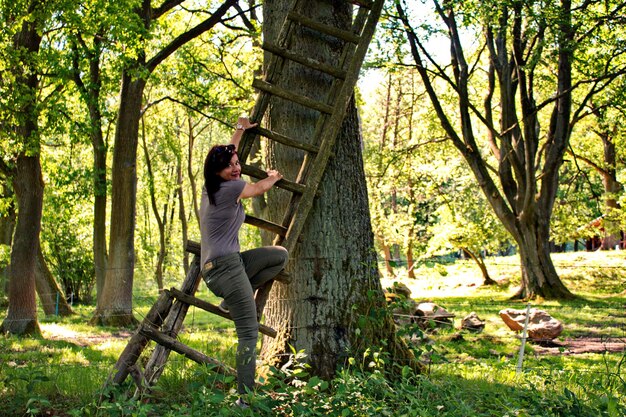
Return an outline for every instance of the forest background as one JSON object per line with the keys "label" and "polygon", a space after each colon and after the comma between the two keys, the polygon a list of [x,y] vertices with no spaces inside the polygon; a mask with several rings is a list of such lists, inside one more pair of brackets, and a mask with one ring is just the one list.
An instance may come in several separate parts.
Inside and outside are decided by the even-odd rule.
{"label": "forest background", "polygon": [[[97,280],[106,264],[108,244],[103,239],[110,229],[113,136],[120,116],[120,81],[137,55],[138,26],[127,5],[92,2],[74,10],[60,2],[46,27],[35,64],[42,73],[36,92],[38,99],[38,130],[28,144],[4,130],[1,214],[0,290],[4,297],[8,286],[7,270],[17,213],[16,196],[11,181],[18,155],[31,153],[31,147],[40,153],[44,190],[38,274],[56,279],[65,299],[92,303]],[[481,255],[510,253],[516,246],[478,188],[476,181],[441,126],[407,46],[397,17],[384,17],[361,78],[359,103],[372,221],[378,249],[389,273],[393,264],[407,263],[410,276],[416,261],[460,251],[481,263]],[[198,202],[203,158],[210,146],[226,141],[235,118],[252,107],[251,78],[260,67],[261,50],[254,47],[260,35],[254,7],[245,11],[238,9],[213,30],[175,50],[159,65],[155,65],[142,94],[137,160],[136,287],[157,290],[178,283],[190,264],[182,242],[198,238]],[[574,104],[579,105],[559,178],[559,189],[549,227],[554,249],[582,249],[587,240],[600,236],[605,249],[620,246],[620,230],[624,230],[624,94],[622,40],[606,27],[589,37],[575,68]],[[425,6],[413,9],[412,25],[425,31],[420,36],[441,72],[450,65],[444,28],[435,11]],[[184,33],[205,15],[199,10],[174,9],[150,36],[148,51],[159,51],[165,44],[163,33]],[[465,13],[464,45],[476,68],[486,59],[478,24],[479,14]],[[441,103],[453,114],[459,111],[450,89],[439,75]],[[3,112],[5,123],[16,117],[15,106],[4,93]],[[255,246],[261,241],[256,231],[246,229],[242,235],[244,246]],[[472,76],[475,92],[490,82],[477,69]],[[10,88],[16,74],[8,76],[11,61],[5,56],[3,88]],[[536,71],[538,81],[551,78],[548,58]],[[535,94],[549,102],[552,91],[537,81]],[[603,72],[592,73],[589,67],[594,53]],[[593,82],[596,90],[582,88]],[[619,7],[606,12],[619,15]],[[487,152],[489,143],[479,145]]]}
{"label": "forest background", "polygon": [[[45,314],[57,314],[64,302],[93,305],[104,290],[106,274],[119,269],[109,261],[119,236],[118,225],[131,221],[135,281],[123,292],[128,299],[178,285],[189,267],[189,259],[183,248],[187,239],[198,240],[198,197],[202,181],[202,159],[212,144],[227,142],[235,118],[251,108],[254,96],[250,83],[262,60],[258,6],[230,1],[214,5],[165,2],[155,9],[148,28],[137,9],[139,2],[82,2],[78,8],[71,2],[32,2],[30,13],[21,13],[27,2],[3,3],[2,74],[2,187],[0,227],[2,239],[0,295],[5,298],[9,283],[7,269],[14,251],[36,263],[37,288]],[[516,252],[510,229],[497,217],[453,139],[455,131],[473,120],[477,127],[473,132],[490,176],[498,179],[498,152],[494,152],[489,119],[497,120],[505,111],[476,110],[490,92],[506,97],[503,85],[493,88],[495,70],[489,64],[499,51],[489,51],[489,31],[483,29],[487,9],[505,6],[503,2],[462,2],[445,3],[450,9],[410,8],[401,3],[388,5],[369,56],[357,96],[373,229],[382,269],[390,276],[402,270],[410,278],[420,263],[463,253],[475,261],[486,283],[490,281],[483,256]],[[516,4],[510,20],[513,33],[527,30],[511,74],[533,74],[526,79],[513,77],[512,85],[532,88],[530,116],[519,109],[523,122],[533,119],[526,134],[538,136],[535,150],[548,150],[554,125],[559,101],[568,96],[574,110],[566,128],[563,160],[551,166],[540,151],[531,165],[558,169],[556,197],[547,218],[552,250],[577,250],[588,244],[605,249],[623,248],[624,212],[624,41],[619,27],[624,4],[587,2],[578,5],[529,2]],[[560,7],[571,8],[578,37],[567,40],[575,51],[568,87],[555,91],[554,84],[564,85],[560,75],[562,33],[547,30],[561,24]],[[25,231],[34,223],[20,197],[29,192],[42,192],[40,245],[22,240],[29,234],[14,229],[23,215]],[[112,203],[115,182],[130,178],[136,169],[136,218],[118,218],[125,212]],[[261,244],[256,230],[244,229],[241,237],[245,248]],[[511,196],[513,181],[505,176],[494,181],[502,195]],[[136,126],[135,148],[124,148],[124,128]],[[15,179],[27,173],[28,186]],[[533,170],[533,180],[543,178],[545,174]],[[452,126],[446,126],[442,114],[448,114]],[[427,66],[432,79],[419,72]],[[15,248],[41,249],[38,254]],[[419,51],[429,64],[419,64]],[[528,20],[512,18],[528,12]],[[509,22],[501,16],[502,29]]]}

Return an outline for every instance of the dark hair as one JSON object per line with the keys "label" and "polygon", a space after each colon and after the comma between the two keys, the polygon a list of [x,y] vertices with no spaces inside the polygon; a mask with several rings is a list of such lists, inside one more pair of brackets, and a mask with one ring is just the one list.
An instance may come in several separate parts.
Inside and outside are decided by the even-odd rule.
{"label": "dark hair", "polygon": [[227,167],[228,167],[233,155],[237,154],[234,143],[227,145],[217,145],[212,147],[207,155],[204,164],[204,170],[205,186],[210,204],[216,205],[215,204],[214,194],[219,190],[221,183],[226,181],[217,174]]}

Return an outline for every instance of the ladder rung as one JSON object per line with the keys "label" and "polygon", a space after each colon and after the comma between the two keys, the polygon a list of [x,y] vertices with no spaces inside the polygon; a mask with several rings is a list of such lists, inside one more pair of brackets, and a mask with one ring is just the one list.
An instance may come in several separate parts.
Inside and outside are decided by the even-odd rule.
{"label": "ladder rung", "polygon": [[[302,194],[306,190],[306,186],[285,179],[281,179],[275,184],[276,186],[292,192]],[[267,173],[261,169],[248,165],[244,164],[241,168],[243,174],[248,175],[254,178],[263,179],[267,177]]]}
{"label": "ladder rung", "polygon": [[278,224],[273,223],[263,219],[258,218],[248,215],[246,215],[245,219],[245,223],[264,229],[284,237],[288,229]]}
{"label": "ladder rung", "polygon": [[308,152],[315,153],[319,153],[319,148],[318,146],[300,142],[297,141],[288,137],[269,130],[257,127],[255,130],[255,133],[268,138],[279,143],[295,148],[303,150]]}
{"label": "ladder rung", "polygon": [[331,75],[339,79],[345,79],[346,75],[346,71],[318,61],[308,57],[283,49],[272,43],[265,41],[262,46],[262,49],[282,57],[299,63],[305,66]]}
{"label": "ladder rung", "polygon": [[175,339],[155,329],[148,326],[141,326],[139,329],[139,333],[153,340],[162,346],[175,351],[198,363],[213,365],[216,372],[226,375],[235,375],[235,371],[230,367],[198,351],[187,346]]}
{"label": "ladder rung", "polygon": [[[192,305],[201,309],[231,320],[233,318],[228,314],[223,312],[216,306],[212,304],[193,296],[186,294],[176,288],[172,288],[168,291],[175,297],[181,301],[187,304]],[[277,334],[276,330],[273,329],[263,324],[259,324],[259,332],[271,337],[275,338]]]}
{"label": "ladder rung", "polygon": [[319,22],[295,12],[290,11],[287,16],[290,20],[299,22],[301,24],[317,31],[343,40],[355,44],[359,44],[360,37],[352,32],[344,30],[328,25]]}
{"label": "ladder rung", "polygon": [[305,96],[299,95],[286,90],[259,79],[254,79],[252,85],[255,88],[265,92],[288,100],[327,114],[331,114],[333,111],[333,107],[329,105],[316,101]]}

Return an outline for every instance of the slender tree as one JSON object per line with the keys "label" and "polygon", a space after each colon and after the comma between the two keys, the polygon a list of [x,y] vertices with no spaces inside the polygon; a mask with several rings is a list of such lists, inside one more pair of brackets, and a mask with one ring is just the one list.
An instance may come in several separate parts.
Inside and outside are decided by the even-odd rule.
{"label": "slender tree", "polygon": [[226,13],[237,0],[226,0],[206,19],[177,37],[154,54],[151,58],[147,58],[147,42],[152,29],[159,19],[163,17],[175,7],[182,4],[185,0],[165,1],[158,7],[152,7],[150,0],[143,0],[140,6],[131,11],[136,22],[141,22],[133,39],[135,47],[132,51],[133,57],[127,57],[123,70],[121,83],[120,102],[113,150],[111,211],[109,257],[105,281],[92,322],[97,324],[116,325],[123,326],[136,322],[132,313],[132,293],[135,259],[134,236],[135,223],[137,174],[136,170],[139,123],[143,101],[143,92],[150,74],[167,58],[182,46],[206,32],[222,21]]}

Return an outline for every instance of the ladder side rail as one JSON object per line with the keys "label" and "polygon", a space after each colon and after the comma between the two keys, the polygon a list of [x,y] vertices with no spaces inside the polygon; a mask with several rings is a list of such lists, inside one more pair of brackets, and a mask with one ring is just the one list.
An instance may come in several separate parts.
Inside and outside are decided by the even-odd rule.
{"label": "ladder side rail", "polygon": [[[156,346],[145,367],[144,375],[146,380],[146,386],[149,386],[160,377],[171,350],[161,345]],[[177,300],[174,304],[161,330],[169,336],[176,337],[181,328],[189,307],[189,305]],[[195,294],[201,279],[200,254],[195,254],[186,277],[181,287],[181,292],[191,295]]]}
{"label": "ladder side rail", "polygon": [[[118,384],[123,383],[143,351],[149,342],[149,339],[139,333],[137,330],[131,338],[114,366],[117,371],[105,384],[106,387],[109,383]],[[160,326],[171,307],[173,302],[173,298],[168,292],[163,292],[147,314],[143,321],[143,323],[156,327]]]}

